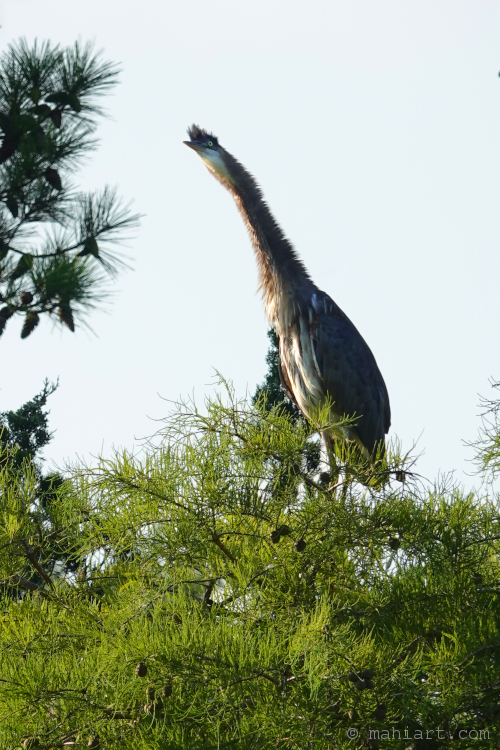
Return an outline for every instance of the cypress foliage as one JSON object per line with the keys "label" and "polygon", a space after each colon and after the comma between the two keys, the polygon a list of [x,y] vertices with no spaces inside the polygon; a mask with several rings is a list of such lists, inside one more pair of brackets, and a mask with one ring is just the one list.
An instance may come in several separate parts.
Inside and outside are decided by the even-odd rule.
{"label": "cypress foliage", "polygon": [[[314,435],[304,420],[295,421],[280,408],[251,407],[229,395],[208,402],[203,414],[192,404],[181,404],[165,423],[160,442],[139,457],[122,452],[89,467],[75,467],[71,481],[54,490],[51,521],[42,523],[36,476],[27,465],[21,472],[12,460],[1,463],[0,576],[12,595],[3,597],[0,627],[0,746],[24,747],[189,748],[408,748],[493,748],[500,729],[499,584],[500,521],[495,493],[465,493],[445,480],[430,488],[409,480],[369,489],[355,480],[355,466],[343,471],[334,490],[318,480],[318,469],[310,469],[303,458]],[[72,575],[48,574],[46,566],[54,542],[68,546],[78,567]],[[28,577],[36,569],[42,580],[35,587]],[[401,466],[402,458],[390,453],[389,464]]]}

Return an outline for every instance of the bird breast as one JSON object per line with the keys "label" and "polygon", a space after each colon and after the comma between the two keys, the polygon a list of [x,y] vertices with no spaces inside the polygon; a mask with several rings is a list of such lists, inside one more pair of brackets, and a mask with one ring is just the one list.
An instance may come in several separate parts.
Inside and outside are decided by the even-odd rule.
{"label": "bird breast", "polygon": [[314,322],[312,315],[313,310],[308,311],[299,312],[292,324],[285,326],[277,326],[280,343],[280,357],[293,393],[299,407],[304,414],[309,416],[312,408],[320,408],[326,397],[325,386],[315,355],[312,337],[312,329]]}

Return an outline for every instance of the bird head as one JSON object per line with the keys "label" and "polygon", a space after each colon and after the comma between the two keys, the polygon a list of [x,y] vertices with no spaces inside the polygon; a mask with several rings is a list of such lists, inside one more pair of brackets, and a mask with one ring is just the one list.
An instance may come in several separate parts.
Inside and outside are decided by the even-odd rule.
{"label": "bird head", "polygon": [[188,130],[190,140],[183,142],[195,151],[203,160],[209,170],[221,181],[231,186],[233,183],[226,164],[226,160],[227,152],[219,145],[217,137],[200,128],[199,126],[193,124]]}

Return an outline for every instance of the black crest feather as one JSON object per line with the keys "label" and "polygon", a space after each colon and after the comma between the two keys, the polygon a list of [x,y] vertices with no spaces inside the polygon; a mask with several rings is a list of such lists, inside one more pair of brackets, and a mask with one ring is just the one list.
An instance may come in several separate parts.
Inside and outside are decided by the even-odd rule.
{"label": "black crest feather", "polygon": [[191,141],[204,142],[202,141],[211,140],[214,144],[218,144],[218,140],[217,137],[195,124],[191,125],[187,131]]}

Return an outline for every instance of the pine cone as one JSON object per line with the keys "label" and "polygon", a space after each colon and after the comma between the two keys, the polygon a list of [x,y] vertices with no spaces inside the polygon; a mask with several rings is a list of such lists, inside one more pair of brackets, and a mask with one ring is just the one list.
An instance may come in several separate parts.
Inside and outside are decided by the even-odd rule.
{"label": "pine cone", "polygon": [[71,94],[68,98],[68,102],[71,107],[74,111],[78,113],[81,111],[82,107],[81,103],[79,99],[75,94]]}
{"label": "pine cone", "polygon": [[36,106],[35,111],[34,109],[35,113],[36,114],[43,117],[44,119],[50,115],[52,111],[50,107],[46,104],[44,103]]}
{"label": "pine cone", "polygon": [[12,196],[8,196],[6,200],[6,203],[7,207],[14,218],[17,218],[19,212],[19,208],[17,200]]}
{"label": "pine cone", "polygon": [[281,537],[281,534],[279,530],[275,530],[270,534],[271,541],[275,544],[279,542]]}
{"label": "pine cone", "polygon": [[62,184],[60,176],[58,172],[53,168],[49,167],[44,171],[44,176],[47,182],[54,188],[59,191],[62,189]]}
{"label": "pine cone", "polygon": [[19,278],[29,271],[32,266],[33,259],[31,255],[27,254],[23,254],[17,264],[15,269],[10,275],[10,280],[15,280]]}
{"label": "pine cone", "polygon": [[42,127],[38,126],[33,135],[36,149],[39,153],[43,151],[45,147],[46,140],[45,133]]}
{"label": "pine cone", "polygon": [[7,306],[0,309],[0,335],[2,334],[4,329],[6,325],[7,320],[14,314],[14,310]]}
{"label": "pine cone", "polygon": [[300,539],[295,542],[295,548],[297,552],[302,552],[306,547],[306,543],[304,539]]}
{"label": "pine cone", "polygon": [[40,319],[38,313],[34,312],[31,312],[26,315],[24,324],[22,330],[21,334],[21,338],[24,339],[28,337],[33,331],[39,323]]}
{"label": "pine cone", "polygon": [[26,305],[30,304],[33,300],[33,295],[30,291],[25,291],[20,294],[20,298],[22,305]]}
{"label": "pine cone", "polygon": [[53,123],[56,128],[59,129],[61,128],[62,119],[62,115],[61,110],[57,109],[53,109],[52,111],[51,109],[49,116]]}
{"label": "pine cone", "polygon": [[85,256],[91,254],[95,257],[99,257],[99,250],[97,242],[94,238],[88,238],[85,242],[82,250],[78,253],[78,257]]}
{"label": "pine cone", "polygon": [[135,671],[136,675],[141,678],[146,676],[147,674],[147,666],[145,663],[141,662],[136,666]]}
{"label": "pine cone", "polygon": [[19,144],[19,136],[15,134],[4,135],[2,144],[0,148],[0,164],[3,163],[13,155],[17,149]]}
{"label": "pine cone", "polygon": [[32,100],[35,105],[37,104],[41,97],[41,92],[39,87],[38,86],[34,86],[31,90],[29,94],[30,99]]}
{"label": "pine cone", "polygon": [[62,303],[58,309],[59,317],[61,322],[65,324],[73,333],[75,329],[73,315],[70,305],[66,303]]}
{"label": "pine cone", "polygon": [[283,536],[287,536],[291,534],[291,530],[289,526],[285,524],[284,524],[280,526],[278,530],[282,537]]}

